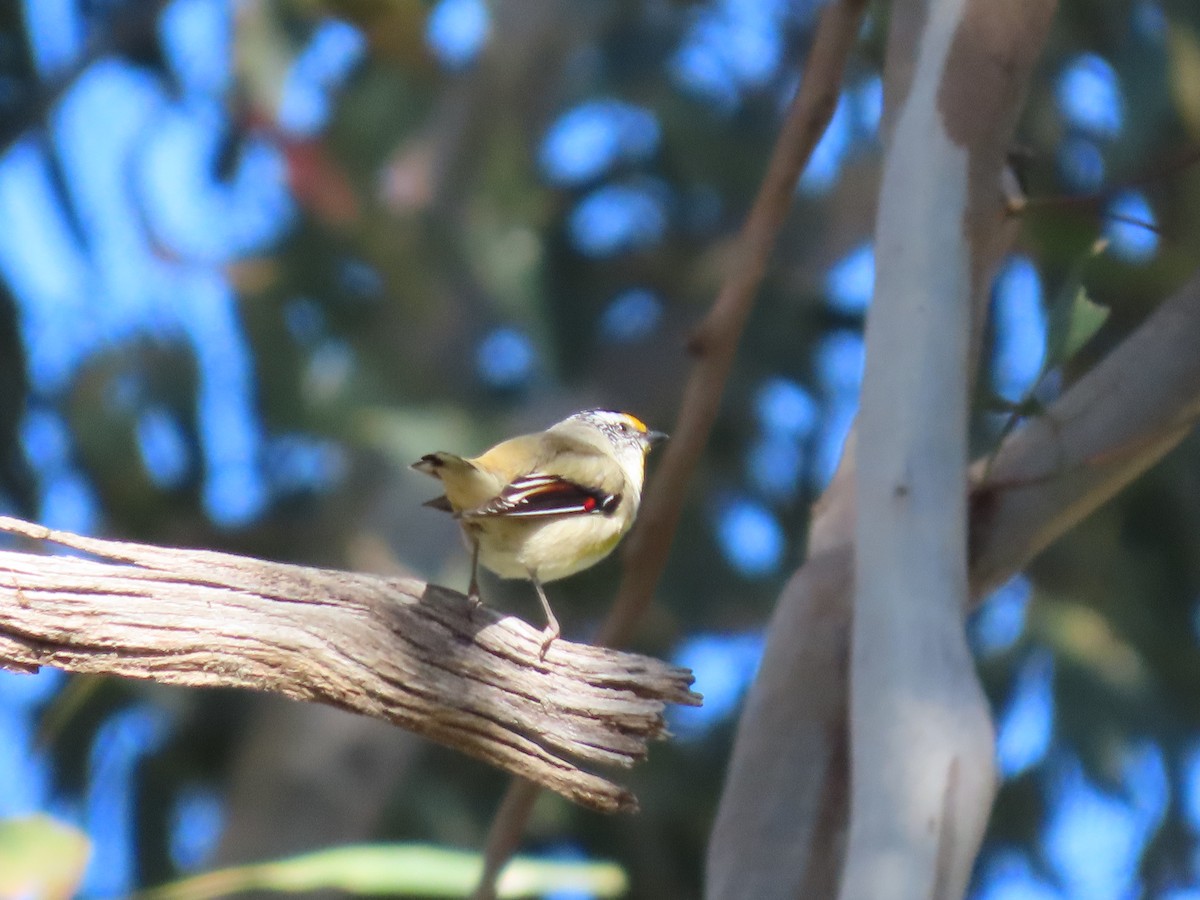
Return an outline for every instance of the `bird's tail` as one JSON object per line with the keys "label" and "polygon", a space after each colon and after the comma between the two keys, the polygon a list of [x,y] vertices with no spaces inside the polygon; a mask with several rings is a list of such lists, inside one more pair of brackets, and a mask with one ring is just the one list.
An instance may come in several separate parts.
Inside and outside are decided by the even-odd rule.
{"label": "bird's tail", "polygon": [[464,509],[472,509],[494,496],[498,489],[494,480],[468,460],[448,452],[436,452],[423,457],[410,467],[415,470],[440,479],[447,494],[429,501],[424,505],[437,509],[455,513]]}
{"label": "bird's tail", "polygon": [[461,457],[440,450],[434,454],[427,454],[408,467],[436,478],[442,478],[442,470],[446,468],[455,468],[471,465]]}
{"label": "bird's tail", "polygon": [[424,456],[410,466],[413,470],[441,479],[446,472],[457,473],[476,469],[471,463],[455,454],[439,451]]}

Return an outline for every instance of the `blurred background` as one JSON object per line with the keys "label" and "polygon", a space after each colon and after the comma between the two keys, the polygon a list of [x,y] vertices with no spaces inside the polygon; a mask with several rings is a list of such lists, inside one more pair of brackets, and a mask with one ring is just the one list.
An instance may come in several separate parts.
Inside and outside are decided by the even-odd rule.
{"label": "blurred background", "polygon": [[[711,302],[798,76],[822,4],[813,0],[11,0],[0,5],[0,511],[76,532],[380,572],[406,571],[463,589],[469,562],[451,521],[419,506],[437,490],[405,465],[434,448],[468,452],[588,406],[620,407],[670,431],[687,368],[684,339]],[[674,739],[627,779],[644,806],[639,817],[603,818],[543,796],[523,849],[550,858],[616,860],[638,898],[698,897],[704,848],[740,699],[755,670],[772,601],[802,558],[809,505],[830,477],[855,410],[863,357],[862,322],[871,298],[886,4],[873,5],[831,125],[796,189],[794,209],[753,315],[659,593],[635,647],[694,667],[705,707],[673,714]],[[1200,898],[1200,443],[1194,437],[995,596],[969,624],[997,717],[1003,787],[972,892],[976,898]],[[81,893],[109,897],[195,871],[356,841],[415,841],[477,849],[507,780],[502,774],[382,724],[322,708],[240,693],[186,690],[45,671],[36,676],[0,673],[0,819],[42,811],[85,830],[93,846]],[[995,284],[987,370],[978,395],[977,451],[986,452],[1018,407],[1033,410],[1125,336],[1200,260],[1200,167],[1185,164],[1200,140],[1200,8],[1186,0],[1064,0],[1012,153],[1034,203]],[[566,635],[585,639],[606,612],[620,566],[615,558],[551,589]],[[1111,313],[1097,335],[1071,359],[1056,358],[1051,325],[1078,279]],[[487,579],[488,603],[541,623],[531,591]]]}

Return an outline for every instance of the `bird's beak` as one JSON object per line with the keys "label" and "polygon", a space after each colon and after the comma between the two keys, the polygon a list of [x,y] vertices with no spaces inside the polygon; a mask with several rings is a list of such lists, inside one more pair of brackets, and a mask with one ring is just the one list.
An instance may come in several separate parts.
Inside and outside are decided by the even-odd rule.
{"label": "bird's beak", "polygon": [[648,446],[653,447],[665,442],[669,437],[666,433],[658,431],[648,431],[645,436]]}

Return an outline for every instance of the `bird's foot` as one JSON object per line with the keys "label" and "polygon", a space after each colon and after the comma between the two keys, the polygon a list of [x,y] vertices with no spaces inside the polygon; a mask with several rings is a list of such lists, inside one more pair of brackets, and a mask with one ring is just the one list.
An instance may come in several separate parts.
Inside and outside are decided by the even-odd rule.
{"label": "bird's foot", "polygon": [[468,621],[474,622],[477,611],[483,606],[483,602],[477,587],[467,593],[467,599],[468,603],[467,614]]}
{"label": "bird's foot", "polygon": [[556,622],[546,627],[543,631],[543,638],[538,657],[539,661],[543,661],[551,644],[560,637],[560,630]]}

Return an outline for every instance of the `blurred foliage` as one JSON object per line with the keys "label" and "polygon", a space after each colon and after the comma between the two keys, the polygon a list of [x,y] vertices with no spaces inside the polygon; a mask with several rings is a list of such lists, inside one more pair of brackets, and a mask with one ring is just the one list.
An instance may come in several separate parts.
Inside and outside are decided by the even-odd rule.
{"label": "blurred foliage", "polygon": [[90,846],[86,835],[74,828],[42,815],[35,815],[22,818],[0,820],[0,898],[34,897],[43,900],[69,900],[77,890],[90,854]]}
{"label": "blurred foliage", "polygon": [[[354,896],[464,897],[473,889],[483,865],[480,855],[418,845],[359,845],[325,850],[284,860],[209,872],[136,894],[136,900],[205,900],[251,891],[298,893],[330,888]],[[516,856],[497,885],[498,898],[526,898],[554,892],[576,892],[599,898],[619,896],[627,890],[627,880],[621,868],[610,863],[582,862],[556,862]]]}
{"label": "blurred foliage", "polygon": [[[622,407],[669,431],[688,364],[685,336],[712,300],[812,35],[816,3],[794,2],[294,0],[56,3],[84,21],[88,37],[74,63],[49,70],[30,39],[31,4],[0,7],[0,142],[7,153],[41,153],[56,207],[88,273],[107,271],[94,210],[78,187],[73,150],[85,139],[62,135],[61,111],[89,70],[114,59],[161,90],[158,105],[196,118],[210,147],[174,163],[165,189],[142,177],[151,145],[171,124],[150,116],[112,182],[125,185],[132,224],[177,287],[197,273],[236,292],[236,314],[225,332],[107,328],[60,385],[40,380],[42,353],[121,299],[107,290],[40,331],[20,277],[21,233],[0,247],[0,489],[7,507],[46,520],[81,506],[74,521],[111,535],[327,565],[406,571],[464,587],[468,562],[452,523],[418,506],[433,492],[402,464],[434,448],[468,452],[586,406]],[[1015,852],[1033,877],[1082,895],[1061,831],[1082,778],[1143,825],[1127,854],[1151,897],[1197,880],[1194,765],[1200,727],[1196,602],[1200,580],[1200,443],[1194,439],[1038,560],[1015,633],[979,651],[1004,738],[1025,685],[1050,680],[1052,716],[1005,784],[980,870],[980,896]],[[692,489],[658,601],[638,636],[638,648],[668,656],[695,637],[756,634],[802,553],[809,504],[827,477],[856,396],[879,157],[877,128],[886,5],[877,4],[851,65],[836,128],[805,175],[723,399],[721,417]],[[1200,166],[1183,164],[1200,139],[1200,9],[1186,0],[1064,0],[1013,150],[1031,199],[1016,253],[1033,264],[1035,332],[1045,349],[1047,314],[1072,350],[1029,365],[1039,403],[1110,350],[1195,268],[1200,251]],[[86,806],[98,780],[112,778],[132,803],[135,884],[159,883],[196,866],[244,861],[254,847],[245,783],[275,783],[295,801],[264,833],[289,851],[373,838],[478,847],[504,784],[503,776],[437,748],[413,754],[397,769],[372,770],[372,753],[274,725],[262,736],[263,706],[244,695],[74,681],[38,704],[54,796]],[[599,820],[548,796],[540,800],[526,847],[620,860],[636,897],[694,897],[734,723],[728,715],[691,728],[629,777],[645,811],[632,819]],[[276,177],[286,198],[256,242],[205,251],[202,236],[222,234],[237,210],[172,227],[169,201],[198,183],[233,196]],[[619,566],[616,558],[552,588],[568,636],[587,636],[605,611]],[[227,838],[213,855],[174,847],[181,811],[198,785],[222,798]],[[753,665],[722,656],[721,644],[697,659],[702,693],[738,695]],[[128,783],[101,766],[122,712],[159,716],[137,725]],[[369,831],[287,839],[314,807],[334,821],[338,801],[359,810]],[[244,341],[253,369],[240,401],[255,417],[250,427],[219,403],[235,391],[217,376],[239,370],[230,333]],[[249,428],[245,481],[214,489],[230,435]],[[538,609],[525,585],[486,582],[488,602],[532,618]],[[975,444],[986,453],[1004,424],[983,378]],[[186,58],[220,58],[226,33],[229,79],[200,87]],[[162,24],[208,6],[226,9],[225,32]],[[168,285],[154,300],[163,316],[197,308],[192,295]],[[990,366],[997,366],[1008,329],[996,318]],[[1111,246],[1081,269],[1079,261],[1102,236]],[[124,829],[119,809],[88,828]],[[1166,787],[1150,790],[1134,774],[1158,771]],[[1113,217],[1153,219],[1154,234]],[[355,772],[367,788],[342,787]]]}

